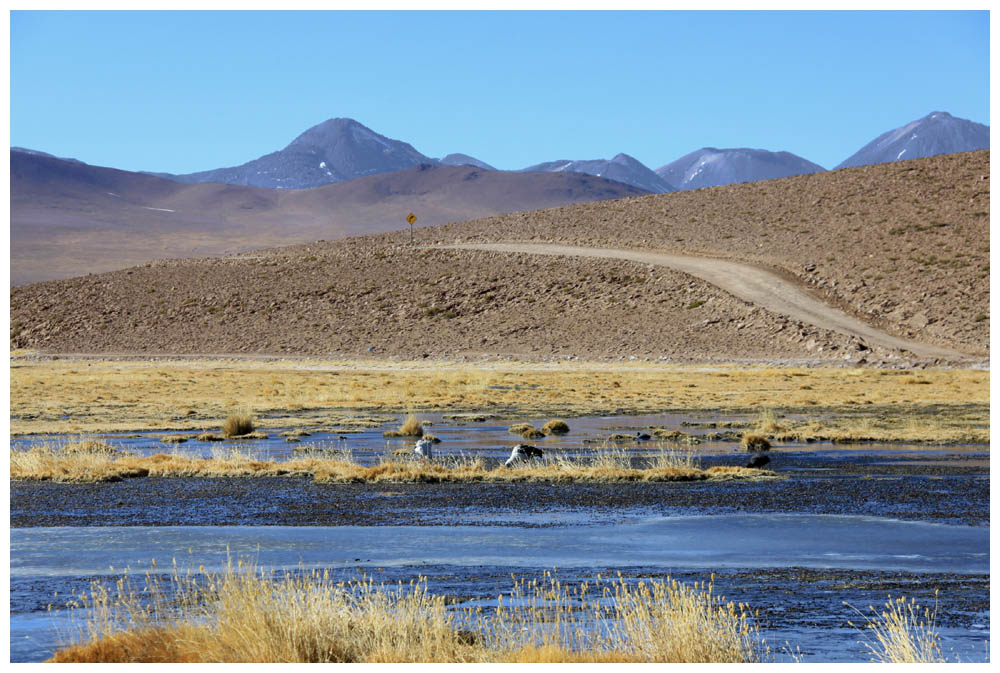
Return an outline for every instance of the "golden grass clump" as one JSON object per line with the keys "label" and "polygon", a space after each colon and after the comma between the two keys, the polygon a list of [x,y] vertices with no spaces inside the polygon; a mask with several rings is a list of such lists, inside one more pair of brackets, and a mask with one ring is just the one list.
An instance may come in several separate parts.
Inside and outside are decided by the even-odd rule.
{"label": "golden grass clump", "polygon": [[553,419],[544,424],[541,430],[545,435],[563,435],[569,433],[570,429],[568,425],[564,420],[558,419]]}
{"label": "golden grass clump", "polygon": [[521,434],[521,437],[528,440],[535,440],[544,438],[546,436],[543,431],[533,427],[528,427],[530,428],[524,430]]}
{"label": "golden grass clump", "polygon": [[699,444],[701,440],[697,437],[677,430],[671,430],[664,428],[656,428],[651,431],[652,436],[659,440],[679,443],[692,444]]}
{"label": "golden grass clump", "polygon": [[228,416],[222,427],[222,433],[224,437],[228,438],[241,436],[251,434],[255,429],[254,420],[250,415],[242,413],[236,413]]}
{"label": "golden grass clump", "polygon": [[383,437],[419,437],[423,436],[424,432],[423,424],[411,413],[397,430],[391,430],[383,433]]}
{"label": "golden grass clump", "polygon": [[66,454],[112,455],[118,451],[111,443],[101,440],[83,440],[66,444],[62,447],[61,451]]}
{"label": "golden grass clump", "polygon": [[912,599],[908,600],[901,597],[893,600],[890,595],[881,612],[877,612],[873,606],[868,607],[875,615],[871,617],[862,614],[866,620],[865,628],[871,637],[865,644],[877,663],[946,663],[940,648],[940,637],[936,629],[936,609],[922,609]]}
{"label": "golden grass clump", "polygon": [[508,431],[511,435],[512,434],[520,435],[526,431],[535,429],[532,425],[528,423],[517,423],[509,426]]}
{"label": "golden grass clump", "polygon": [[749,452],[755,452],[766,451],[771,448],[771,444],[765,436],[755,433],[745,433],[742,437],[740,446]]}
{"label": "golden grass clump", "polygon": [[788,430],[787,426],[779,424],[774,409],[770,408],[765,408],[759,415],[754,427],[758,433],[772,436],[784,432]]}
{"label": "golden grass clump", "polygon": [[206,432],[198,435],[197,438],[198,441],[207,442],[211,442],[224,441],[225,439],[223,436],[212,433]]}
{"label": "golden grass clump", "polygon": [[221,573],[182,572],[175,566],[168,582],[155,573],[146,574],[144,588],[137,588],[127,576],[111,588],[96,581],[75,607],[83,608],[88,620],[79,627],[79,643],[56,652],[51,662],[230,662],[361,662],[376,663],[399,662],[761,662],[771,654],[748,610],[715,594],[711,583],[684,585],[672,579],[630,582],[621,577],[566,588],[549,572],[539,580],[516,580],[508,597],[499,596],[495,608],[448,609],[445,597],[428,594],[425,581],[385,586],[366,579],[336,583],[326,571],[304,571],[274,576],[252,565],[230,561]]}
{"label": "golden grass clump", "polygon": [[125,478],[149,476],[148,468],[130,463],[128,456],[119,456],[107,451],[79,450],[79,445],[69,445],[62,447],[44,444],[33,446],[27,450],[10,449],[10,479],[30,481],[84,482],[107,482],[120,481]]}

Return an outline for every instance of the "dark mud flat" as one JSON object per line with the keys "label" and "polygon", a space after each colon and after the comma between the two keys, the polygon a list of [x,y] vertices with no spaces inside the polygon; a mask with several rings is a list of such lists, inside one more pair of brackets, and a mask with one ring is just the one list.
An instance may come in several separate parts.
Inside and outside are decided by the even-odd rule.
{"label": "dark mud flat", "polygon": [[[12,481],[10,493],[10,526],[77,526],[281,525],[286,526],[389,525],[458,525],[541,526],[567,523],[567,515],[582,514],[587,521],[677,514],[796,513],[872,516],[971,525],[989,525],[989,489],[988,454],[943,452],[868,454],[832,451],[775,452],[770,467],[788,479],[763,482],[630,483],[557,484],[544,482],[508,484],[317,484],[308,478],[143,478],[114,483],[78,484]],[[705,458],[702,465],[737,464],[731,456]]]}

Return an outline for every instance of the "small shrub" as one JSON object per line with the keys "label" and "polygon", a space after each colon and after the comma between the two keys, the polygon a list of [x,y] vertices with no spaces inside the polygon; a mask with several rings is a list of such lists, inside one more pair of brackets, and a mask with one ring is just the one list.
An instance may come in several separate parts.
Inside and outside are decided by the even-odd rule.
{"label": "small shrub", "polygon": [[223,436],[227,438],[246,435],[254,431],[255,427],[252,417],[241,413],[232,414],[227,418],[222,427]]}
{"label": "small shrub", "polygon": [[690,309],[698,308],[706,303],[704,300],[695,300],[688,304],[685,308]]}
{"label": "small shrub", "polygon": [[771,447],[770,442],[763,435],[752,433],[747,433],[742,436],[741,445],[747,452],[768,451]]}
{"label": "small shrub", "polygon": [[567,423],[560,419],[553,419],[546,423],[542,428],[542,432],[548,435],[561,435],[569,433],[570,429]]}
{"label": "small shrub", "polygon": [[975,317],[974,322],[980,322],[984,321],[988,319],[988,315],[986,314],[981,314],[983,313],[979,314]]}

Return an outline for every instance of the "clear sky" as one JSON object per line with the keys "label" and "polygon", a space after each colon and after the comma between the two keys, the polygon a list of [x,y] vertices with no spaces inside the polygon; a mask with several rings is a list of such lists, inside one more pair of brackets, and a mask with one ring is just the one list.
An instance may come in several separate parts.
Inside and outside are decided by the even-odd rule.
{"label": "clear sky", "polygon": [[333,117],[351,117],[383,135],[408,142],[428,157],[463,152],[503,169],[515,169],[548,160],[609,158],[624,151],[654,169],[700,147],[749,147],[792,152],[830,169],[879,134],[937,110],[989,125],[989,12],[967,12],[648,12],[437,12],[423,11],[345,12],[18,12],[10,15],[10,143],[115,168],[182,173],[236,165],[284,147],[306,128]]}

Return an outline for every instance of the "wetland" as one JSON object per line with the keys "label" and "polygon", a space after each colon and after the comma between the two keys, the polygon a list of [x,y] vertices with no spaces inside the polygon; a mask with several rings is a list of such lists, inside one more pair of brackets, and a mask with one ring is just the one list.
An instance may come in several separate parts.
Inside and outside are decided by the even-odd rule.
{"label": "wetland", "polygon": [[[170,579],[164,568],[174,561],[197,572],[220,572],[232,558],[250,559],[267,573],[320,571],[343,581],[426,582],[426,591],[444,598],[452,614],[472,607],[493,610],[517,593],[511,583],[553,574],[573,588],[620,576],[633,587],[637,583],[676,580],[694,586],[711,581],[717,594],[757,611],[751,620],[767,644],[767,661],[866,661],[873,658],[861,613],[901,595],[933,609],[943,659],[989,660],[989,444],[988,444],[988,372],[906,371],[884,375],[878,372],[667,368],[568,369],[566,378],[511,366],[497,374],[492,365],[463,373],[417,366],[404,375],[415,402],[410,404],[364,392],[371,376],[377,385],[389,369],[358,370],[363,399],[354,409],[318,402],[323,386],[301,386],[296,409],[255,404],[257,386],[244,384],[245,402],[266,438],[198,440],[204,432],[218,432],[227,409],[226,390],[236,391],[236,376],[204,362],[184,374],[178,389],[176,363],[134,363],[135,371],[112,361],[90,363],[106,371],[159,378],[159,366],[176,382],[162,387],[165,406],[121,383],[88,385],[77,374],[88,361],[54,361],[55,371],[73,383],[60,392],[72,412],[55,419],[53,397],[19,398],[11,443],[13,454],[38,448],[97,442],[138,458],[169,454],[197,461],[226,456],[279,464],[307,455],[346,458],[362,468],[393,460],[412,464],[413,437],[388,437],[412,412],[441,443],[434,446],[435,461],[479,460],[484,470],[500,470],[513,445],[525,441],[509,427],[523,422],[539,428],[557,416],[565,420],[570,431],[530,443],[543,449],[546,457],[584,465],[612,456],[619,466],[640,466],[660,454],[676,455],[700,469],[740,466],[748,460],[739,438],[746,432],[763,432],[771,441],[767,471],[776,477],[719,481],[561,481],[323,483],[312,475],[146,477],[93,483],[12,480],[10,484],[12,661],[40,661],[80,638],[87,613],[71,601],[98,582],[112,585],[126,576]],[[469,400],[504,399],[503,404],[430,403],[437,382],[451,377]],[[222,388],[220,401],[201,403],[203,373],[235,378]],[[601,374],[608,399],[588,409],[576,395]],[[691,383],[702,388],[702,403],[689,408],[662,404]],[[315,363],[269,369],[278,380],[317,376]],[[123,410],[101,404],[136,394],[139,422],[124,422]],[[836,390],[836,405],[818,410],[795,396]],[[881,424],[909,441],[871,441]],[[674,441],[631,439],[660,428],[674,433]],[[794,429],[821,425],[828,432],[797,435]],[[756,387],[758,405],[735,389]],[[864,405],[847,404],[861,394],[879,401]],[[645,384],[653,400],[631,396]],[[257,377],[268,367],[240,364]],[[867,426],[852,441],[846,429]],[[84,416],[86,398],[101,396]]]}

